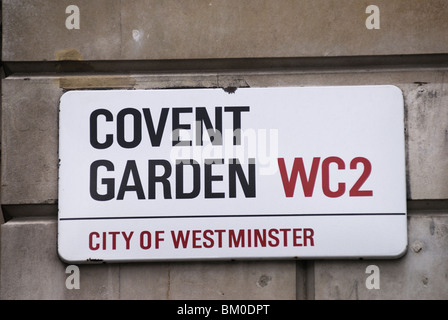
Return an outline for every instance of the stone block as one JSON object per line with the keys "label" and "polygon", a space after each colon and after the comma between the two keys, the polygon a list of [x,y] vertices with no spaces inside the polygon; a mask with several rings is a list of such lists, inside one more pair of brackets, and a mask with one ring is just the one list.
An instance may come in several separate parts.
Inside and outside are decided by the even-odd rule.
{"label": "stone block", "polygon": [[1,272],[0,291],[0,299],[4,300],[41,299],[119,299],[119,265],[86,265],[80,266],[80,289],[67,289],[66,281],[70,274],[65,272],[68,265],[60,261],[57,252],[57,221],[53,219],[27,219],[17,218],[9,221],[1,226],[1,251],[0,268]]}
{"label": "stone block", "polygon": [[[411,213],[408,218],[409,246],[406,255],[397,260],[360,260],[347,261],[343,260],[327,261],[315,261],[314,268],[315,298],[320,299],[427,299],[435,299],[446,300],[448,296],[448,254],[446,248],[448,237],[448,218],[447,211],[439,212]],[[372,283],[373,279],[368,277],[373,275],[372,271],[366,270],[369,265],[376,265],[379,269],[379,289],[372,288],[368,289],[365,281]]]}
{"label": "stone block", "polygon": [[61,89],[55,86],[48,80],[39,80],[31,81],[28,77],[19,81],[9,80],[3,80],[2,107],[2,186],[1,201],[2,205],[17,204],[55,204],[57,199],[58,141],[58,110],[59,98],[62,93]]}
{"label": "stone block", "polygon": [[405,99],[407,107],[407,135],[408,139],[407,144],[408,164],[410,192],[412,199],[448,199],[448,114],[446,107],[448,104],[448,87],[447,89],[448,76],[448,72],[442,72],[433,82],[416,82],[412,85],[404,86],[406,94]]}
{"label": "stone block", "polygon": [[213,299],[220,300],[231,299],[235,300],[244,299],[296,299],[296,261],[233,261],[231,262],[195,262],[175,263],[171,264],[170,273],[170,290],[169,295],[170,299]]}
{"label": "stone block", "polygon": [[448,53],[448,46],[444,40],[448,34],[447,7],[444,0],[432,0],[430,4],[418,0],[374,1],[379,11],[379,29],[370,30],[366,26],[366,21],[372,13],[366,11],[370,1],[344,0],[336,3],[323,0],[296,0],[292,1],[258,0],[199,1],[191,0],[183,1],[169,0],[157,2],[149,0],[124,1],[112,0],[101,0],[95,1],[79,0],[75,3],[79,7],[80,24],[79,29],[67,29],[65,23],[71,16],[65,9],[73,3],[66,1],[29,0],[24,1],[4,0],[3,4],[4,18],[3,25],[4,39],[3,61],[103,60],[146,60],[290,57],[418,54]]}
{"label": "stone block", "polygon": [[181,300],[202,299],[206,300],[213,299],[225,300],[230,299],[296,299],[295,281],[296,277],[296,261],[209,261],[207,262],[182,262],[160,263],[129,263],[120,265],[120,299],[168,299]]}
{"label": "stone block", "polygon": [[46,61],[69,60],[111,60],[119,58],[121,49],[120,45],[121,39],[120,0],[103,0],[91,1],[85,0],[75,1],[80,11],[80,29],[66,29],[66,20],[71,15],[66,13],[67,6],[74,4],[70,1],[53,1],[31,0],[22,1],[7,0],[3,2],[3,61]]}
{"label": "stone block", "polygon": [[149,299],[152,300],[162,300],[170,298],[170,273],[171,267],[169,263],[129,263],[120,265],[120,278],[119,282],[120,292],[120,299],[131,300]]}
{"label": "stone block", "polygon": [[[64,269],[55,255],[56,233],[54,220],[40,220],[27,223],[22,221],[10,222],[1,226],[1,264],[0,299],[21,299],[52,298],[59,294],[65,287],[58,288],[58,283],[64,286]],[[45,286],[41,285],[46,282]]]}

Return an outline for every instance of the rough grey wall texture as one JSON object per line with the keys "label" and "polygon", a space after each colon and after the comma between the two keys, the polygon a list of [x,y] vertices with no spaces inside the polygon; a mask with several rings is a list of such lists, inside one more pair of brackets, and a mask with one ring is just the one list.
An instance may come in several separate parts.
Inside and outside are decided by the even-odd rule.
{"label": "rough grey wall texture", "polygon": [[[448,299],[448,65],[448,2],[441,0],[354,1],[304,1],[162,1],[78,0],[81,22],[79,31],[65,29],[66,8],[72,2],[32,0],[23,1],[3,0],[3,45],[2,56],[7,77],[2,82],[2,112],[1,207],[7,221],[1,225],[0,244],[0,299],[328,299]],[[397,260],[340,260],[147,263],[80,266],[80,289],[68,290],[65,285],[67,265],[59,260],[56,249],[57,229],[58,115],[59,98],[66,89],[138,89],[192,87],[243,87],[357,85],[392,84],[402,89],[405,103],[406,155],[409,245],[406,255]],[[366,6],[376,4],[381,10],[381,27],[378,31],[365,28]],[[366,267],[374,264],[380,269],[380,289],[366,289]]]}
{"label": "rough grey wall texture", "polygon": [[[72,3],[68,1],[55,1],[33,0],[23,1],[3,0],[5,29],[3,61],[31,61],[75,59],[92,60],[186,59],[333,56],[446,53],[447,45],[445,39],[448,26],[446,18],[448,8],[445,0],[433,0],[426,2],[417,0],[373,1],[346,0],[340,1],[314,0],[276,1],[271,0],[183,1],[170,0],[160,1],[143,0],[127,1],[116,0],[76,1],[81,17],[79,30],[68,30],[65,26],[65,8]],[[364,26],[367,18],[366,8],[372,4],[377,5],[380,10],[380,30],[369,30]]]}

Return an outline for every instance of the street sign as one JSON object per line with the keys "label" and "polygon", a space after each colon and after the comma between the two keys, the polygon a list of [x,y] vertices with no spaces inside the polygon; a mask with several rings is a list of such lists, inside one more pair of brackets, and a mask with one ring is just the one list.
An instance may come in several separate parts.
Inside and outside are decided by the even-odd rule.
{"label": "street sign", "polygon": [[240,88],[233,92],[221,89],[105,90],[70,91],[62,95],[60,105],[58,251],[63,260],[74,263],[97,261],[109,262],[206,259],[352,258],[397,257],[404,253],[407,243],[404,126],[404,110],[402,92],[395,86],[346,86],[342,87],[310,87]]}

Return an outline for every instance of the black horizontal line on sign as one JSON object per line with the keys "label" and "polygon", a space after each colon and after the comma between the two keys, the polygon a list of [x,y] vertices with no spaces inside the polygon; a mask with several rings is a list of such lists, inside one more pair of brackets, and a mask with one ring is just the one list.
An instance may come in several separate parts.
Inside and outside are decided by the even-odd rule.
{"label": "black horizontal line on sign", "polygon": [[130,216],[108,217],[83,217],[61,218],[58,220],[62,221],[85,220],[105,220],[146,219],[180,219],[203,218],[248,218],[271,217],[304,217],[343,216],[403,216],[407,213],[335,213],[333,214],[256,214],[252,215],[248,214],[244,215],[185,215],[163,216]]}

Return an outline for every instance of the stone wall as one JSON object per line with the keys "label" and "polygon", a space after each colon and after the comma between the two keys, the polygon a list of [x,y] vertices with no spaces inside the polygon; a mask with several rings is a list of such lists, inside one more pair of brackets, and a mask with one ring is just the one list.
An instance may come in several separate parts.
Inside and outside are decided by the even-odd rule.
{"label": "stone wall", "polygon": [[[0,299],[448,299],[448,41],[448,3],[443,0],[422,1],[418,0],[333,1],[321,0],[262,1],[140,0],[134,1],[108,0],[86,1],[2,0],[3,27],[2,58],[5,76],[2,81],[1,146],[1,188],[0,289]],[[173,262],[80,265],[80,289],[66,289],[66,265],[57,256],[58,154],[58,109],[60,96],[69,89],[141,89],[164,88],[315,86],[350,85],[381,85],[394,84],[403,91],[405,104],[406,168],[408,211],[408,251],[402,258],[390,260],[288,260]],[[380,289],[368,289],[366,267],[376,265],[380,273]],[[365,26],[370,15],[365,9],[373,3],[379,10],[379,29],[370,29]],[[79,8],[79,29],[66,27],[75,21],[65,8],[74,4]]]}

